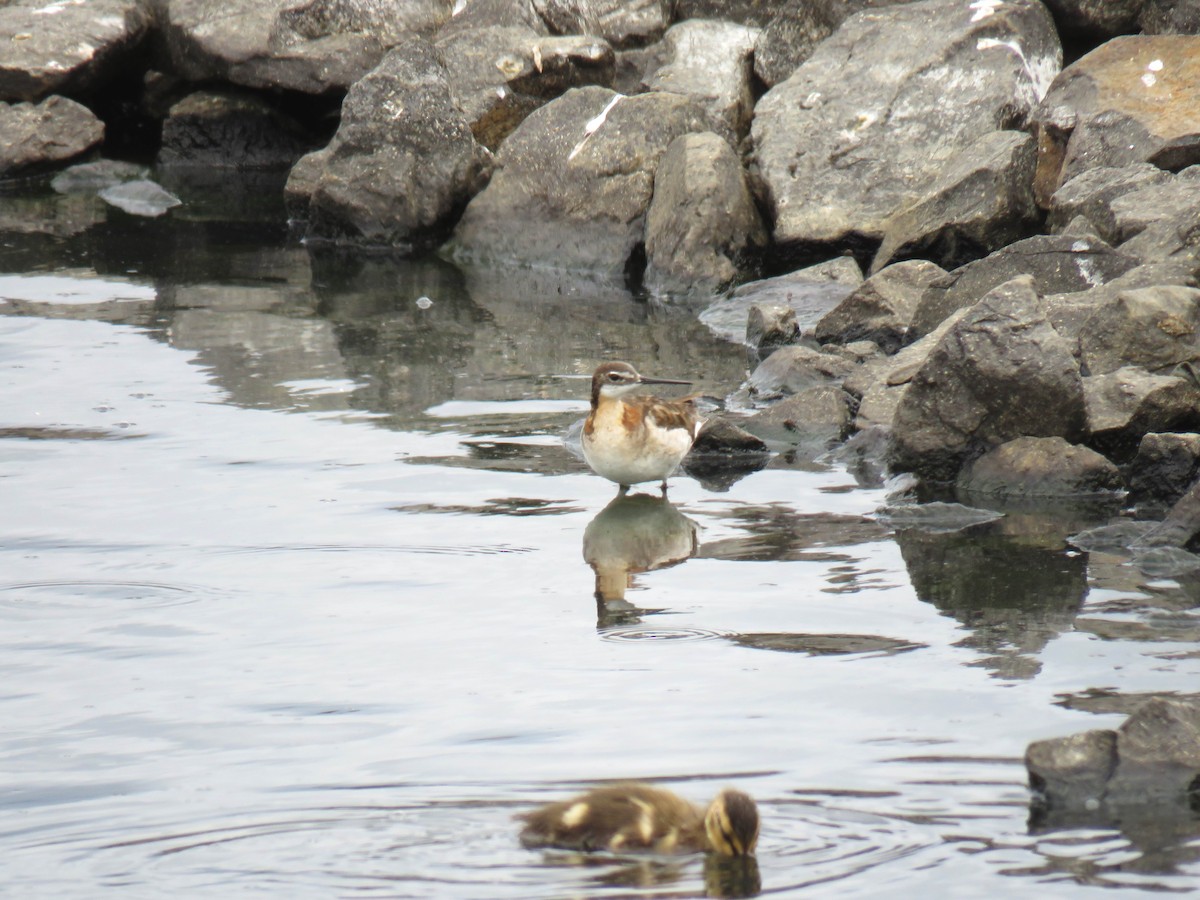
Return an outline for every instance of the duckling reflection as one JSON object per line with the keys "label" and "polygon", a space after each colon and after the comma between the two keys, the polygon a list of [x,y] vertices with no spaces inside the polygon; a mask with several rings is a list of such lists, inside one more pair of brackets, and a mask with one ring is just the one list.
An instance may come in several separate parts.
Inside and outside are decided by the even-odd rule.
{"label": "duckling reflection", "polygon": [[638,609],[625,601],[625,593],[632,583],[632,575],[678,564],[695,555],[698,548],[698,527],[665,498],[643,494],[617,495],[589,524],[583,536],[583,557],[595,572],[595,593],[601,618],[638,613]]}

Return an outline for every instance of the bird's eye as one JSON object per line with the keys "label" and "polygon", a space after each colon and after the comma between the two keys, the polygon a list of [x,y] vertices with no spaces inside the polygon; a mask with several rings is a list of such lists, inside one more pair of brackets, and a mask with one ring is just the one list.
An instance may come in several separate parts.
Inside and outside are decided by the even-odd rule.
{"label": "bird's eye", "polygon": [[617,382],[621,380],[620,373],[613,372],[608,375],[610,381]]}

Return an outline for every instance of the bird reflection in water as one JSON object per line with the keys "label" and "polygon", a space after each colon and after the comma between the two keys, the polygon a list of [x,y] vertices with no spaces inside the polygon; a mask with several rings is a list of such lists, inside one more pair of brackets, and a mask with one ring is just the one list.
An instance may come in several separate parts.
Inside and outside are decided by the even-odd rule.
{"label": "bird reflection in water", "polygon": [[[648,890],[647,897],[663,895],[653,889],[680,882],[692,876],[691,861],[659,857],[639,858],[561,851],[547,861],[552,864],[595,867],[604,870],[593,879],[595,884],[610,887]],[[704,896],[714,898],[749,898],[758,896],[762,889],[759,866],[755,857],[726,857],[707,853],[703,861]]]}
{"label": "bird reflection in water", "polygon": [[633,575],[679,564],[696,554],[698,547],[698,529],[696,523],[684,515],[665,498],[643,494],[624,494],[616,497],[588,524],[583,536],[583,557],[594,572],[599,627],[637,623],[642,615],[662,611],[639,608],[626,600],[626,592],[633,584]]}

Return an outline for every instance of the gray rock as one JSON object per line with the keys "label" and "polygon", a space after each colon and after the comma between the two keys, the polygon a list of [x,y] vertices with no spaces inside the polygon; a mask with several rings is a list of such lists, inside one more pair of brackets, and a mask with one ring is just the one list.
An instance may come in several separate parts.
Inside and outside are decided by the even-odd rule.
{"label": "gray rock", "polygon": [[[354,85],[343,103],[341,124],[329,147],[301,161],[297,184],[313,184],[308,206],[309,236],[405,246],[427,243],[437,238],[485,181],[491,167],[491,154],[476,142],[465,119],[454,104],[443,69],[428,42],[413,37],[391,50],[375,70]],[[290,184],[293,195],[300,188]]]}
{"label": "gray rock", "polygon": [[1139,14],[1145,0],[1044,0],[1064,35],[1096,41],[1113,37],[1136,30]]}
{"label": "gray rock", "polygon": [[1200,0],[1145,0],[1139,20],[1142,31],[1147,34],[1182,34],[1193,35],[1200,34]]}
{"label": "gray rock", "polygon": [[752,305],[787,306],[793,311],[799,330],[811,329],[818,319],[844,299],[863,279],[861,270],[851,257],[839,258],[783,275],[746,283],[733,290],[730,295],[713,303],[699,315],[700,320],[715,333],[728,340],[742,341],[747,332],[749,310]]}
{"label": "gray rock", "polygon": [[1119,167],[1146,161],[1165,169],[1177,170],[1200,161],[1200,149],[1191,87],[1200,75],[1200,38],[1185,36],[1138,36],[1119,37],[1103,44],[1063,70],[1055,80],[1036,113],[1034,125],[1039,139],[1039,159],[1034,191],[1044,205],[1061,184],[1087,170],[1100,166]]}
{"label": "gray rock", "polygon": [[645,74],[644,85],[647,90],[680,93],[696,98],[706,109],[711,129],[735,145],[747,134],[754,105],[751,59],[757,34],[756,29],[729,22],[692,19],[673,25],[662,38],[657,67]]}
{"label": "gray rock", "polygon": [[1004,518],[1004,514],[993,510],[970,507],[962,504],[936,501],[909,505],[890,505],[876,512],[875,519],[899,531],[913,530],[932,534],[951,534]]}
{"label": "gray rock", "polygon": [[[788,78],[758,101],[753,125],[754,159],[767,190],[778,244],[801,249],[814,244],[880,239],[891,216],[925,195],[951,160],[985,133],[1022,126],[1061,64],[1061,49],[1046,8],[1034,0],[1016,0],[988,10],[988,16],[953,0],[927,0],[853,15]],[[970,79],[955,76],[970,70]]]}
{"label": "gray rock", "polygon": [[856,368],[854,363],[842,357],[803,346],[796,345],[782,347],[775,351],[752,372],[747,382],[750,395],[760,400],[770,400],[787,394],[798,393],[814,386],[826,386],[839,383]]}
{"label": "gray rock", "polygon": [[746,329],[746,343],[760,352],[769,349],[793,343],[800,334],[795,312],[790,306],[781,304],[753,303],[749,308]]}
{"label": "gray rock", "polygon": [[83,105],[56,94],[38,103],[0,104],[0,179],[28,175],[61,167],[95,147],[104,139],[104,124]]}
{"label": "gray rock", "polygon": [[1175,503],[1200,475],[1200,433],[1148,433],[1142,437],[1136,454],[1129,467],[1129,486],[1131,498],[1138,503]]}
{"label": "gray rock", "polygon": [[1083,216],[1093,225],[1101,238],[1111,244],[1117,243],[1119,231],[1111,207],[1112,202],[1117,198],[1146,186],[1170,180],[1170,174],[1148,163],[1136,163],[1118,167],[1101,166],[1087,170],[1072,178],[1055,191],[1050,199],[1046,225],[1051,232],[1061,232],[1076,217]]}
{"label": "gray rock", "polygon": [[162,127],[162,144],[158,160],[160,165],[184,165],[222,168],[255,169],[290,168],[310,147],[311,141],[300,124],[257,95],[198,90],[171,107],[170,112]]}
{"label": "gray rock", "polygon": [[465,32],[497,26],[531,29],[540,34],[549,34],[549,29],[535,8],[533,0],[466,0],[465,4],[455,3],[453,16],[437,33],[437,41]]}
{"label": "gray rock", "polygon": [[148,168],[132,163],[121,161],[102,159],[94,162],[82,163],[70,167],[57,174],[51,181],[51,187],[59,194],[74,194],[78,193],[93,194],[104,188],[126,181],[144,179],[149,173]]}
{"label": "gray rock", "polygon": [[1140,545],[1146,547],[1173,547],[1194,549],[1195,539],[1200,533],[1200,480],[1193,483],[1173,505],[1164,518],[1141,538]]}
{"label": "gray rock", "polygon": [[764,26],[778,15],[779,0],[674,0],[674,15],[676,20],[697,19],[722,19],[730,22],[758,27]]}
{"label": "gray rock", "polygon": [[817,45],[827,38],[851,15],[861,10],[897,4],[892,0],[789,0],[779,6],[774,15],[765,25],[755,47],[754,60],[756,74],[769,88],[789,78],[799,65],[808,59]]}
{"label": "gray rock", "polygon": [[35,101],[55,93],[89,93],[129,65],[129,58],[147,32],[151,21],[151,7],[145,0],[90,0],[86,3],[59,2],[50,4],[43,0],[15,0],[0,7],[0,45],[5,48],[0,57],[0,101]]}
{"label": "gray rock", "polygon": [[1117,813],[1132,817],[1138,807],[1155,806],[1165,813],[1173,806],[1187,810],[1196,779],[1200,774],[1200,702],[1166,697],[1153,697],[1140,704],[1117,731],[1101,730],[1030,743],[1024,758],[1032,786],[1040,802],[1058,810]]}
{"label": "gray rock", "polygon": [[1183,363],[1195,363],[1200,356],[1200,289],[1171,285],[1107,292],[1092,308],[1079,330],[1078,351],[1081,365],[1091,376],[1110,373],[1130,364],[1156,373],[1166,372]]}
{"label": "gray rock", "polygon": [[1110,373],[1085,377],[1083,381],[1088,420],[1088,429],[1094,445],[1112,454],[1128,457],[1146,434],[1152,432],[1188,431],[1200,428],[1200,389],[1193,379],[1169,375],[1155,375],[1135,366],[1127,366]]}
{"label": "gray rock", "polygon": [[1134,257],[1144,263],[1160,262],[1183,263],[1194,272],[1200,271],[1200,207],[1185,210],[1161,220],[1152,222],[1139,233],[1121,245],[1121,252]]}
{"label": "gray rock", "polygon": [[998,131],[983,135],[948,161],[922,195],[887,219],[883,227],[883,239],[871,266],[876,272],[893,259],[926,256],[949,268],[964,264],[1029,234],[1040,219],[1032,188],[1037,159],[1036,143],[1024,132]]}
{"label": "gray rock", "polygon": [[1044,497],[1075,497],[1123,490],[1125,484],[1117,467],[1104,456],[1089,448],[1069,443],[1061,437],[1021,437],[998,446],[966,465],[957,477],[957,488],[968,493],[1017,498]]}
{"label": "gray rock", "polygon": [[744,429],[768,442],[792,444],[828,444],[842,439],[849,430],[851,419],[848,395],[836,385],[816,384],[801,390],[792,396],[787,397],[754,414],[743,422]]}
{"label": "gray rock", "polygon": [[1064,235],[1038,235],[1009,245],[981,259],[956,269],[928,287],[913,316],[911,333],[916,336],[927,334],[951,312],[975,302],[995,287],[1023,274],[1032,275],[1038,292],[1045,294],[1058,294],[1082,291],[1109,282],[1137,265],[1137,260],[1097,240]]}
{"label": "gray rock", "polygon": [[572,87],[588,85],[612,86],[615,69],[615,53],[605,40],[591,36],[546,37],[526,27],[492,27],[456,31],[436,42],[435,47],[446,71],[454,98],[467,119],[477,140],[493,152],[530,112]]}
{"label": "gray rock", "polygon": [[1113,221],[1114,243],[1123,243],[1154,225],[1191,216],[1200,205],[1200,166],[1191,166],[1161,182],[1144,185],[1113,199],[1110,206]]}
{"label": "gray rock", "polygon": [[731,454],[760,454],[767,453],[768,449],[762,440],[726,418],[720,417],[708,417],[705,421],[688,455]]}
{"label": "gray rock", "polygon": [[99,192],[100,199],[132,215],[147,217],[157,217],[163,215],[170,209],[181,204],[179,198],[164,189],[155,182],[147,180],[136,180],[121,183],[108,187]]}
{"label": "gray rock", "polygon": [[936,279],[946,276],[947,272],[933,263],[922,260],[911,260],[890,265],[870,277],[816,323],[813,336],[820,342],[848,343],[859,340],[871,340],[886,352],[894,352],[903,344],[917,306],[927,287]]}
{"label": "gray rock", "polygon": [[653,195],[646,218],[645,246],[647,261],[645,284],[654,293],[683,293],[699,290],[713,291],[730,283],[768,242],[768,235],[749,190],[741,162],[725,140],[710,131],[678,136],[668,147],[659,164],[654,177]]}
{"label": "gray rock", "polygon": [[535,8],[553,32],[559,34],[593,34],[601,36],[617,47],[641,45],[659,39],[671,21],[669,0],[533,0]]}
{"label": "gray rock", "polygon": [[626,270],[644,239],[644,223],[652,196],[655,171],[665,150],[678,135],[705,130],[703,110],[690,97],[658,92],[628,97],[597,87],[573,89],[532,113],[505,141],[497,157],[499,168],[489,185],[470,202],[447,249],[462,259],[548,266],[570,270],[589,270],[619,275]]}
{"label": "gray rock", "polygon": [[376,0],[273,0],[267,4],[247,0],[163,0],[163,38],[172,69],[191,81],[223,80],[248,87],[322,94],[348,88],[377,66],[389,48],[412,35],[429,35],[450,18],[455,0],[413,0],[403,3],[381,3]]}
{"label": "gray rock", "polygon": [[1031,276],[1025,275],[999,286],[974,305],[950,328],[909,383],[897,408],[894,423],[896,467],[936,481],[952,481],[964,461],[996,445],[1021,436],[1061,436],[1073,441],[1082,435],[1085,422],[1083,390],[1078,366],[1066,344],[1048,323]]}

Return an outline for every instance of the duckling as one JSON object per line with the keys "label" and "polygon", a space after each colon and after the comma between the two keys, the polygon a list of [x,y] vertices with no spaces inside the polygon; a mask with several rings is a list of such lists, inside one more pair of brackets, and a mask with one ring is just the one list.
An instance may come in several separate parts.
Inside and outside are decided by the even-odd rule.
{"label": "duckling", "polygon": [[760,828],[756,804],[747,794],[727,787],[704,809],[668,791],[647,785],[630,783],[598,788],[568,800],[549,804],[519,817],[525,824],[520,836],[523,845],[530,848],[549,847],[587,851],[648,851],[662,854],[707,851],[730,857],[753,856]]}

